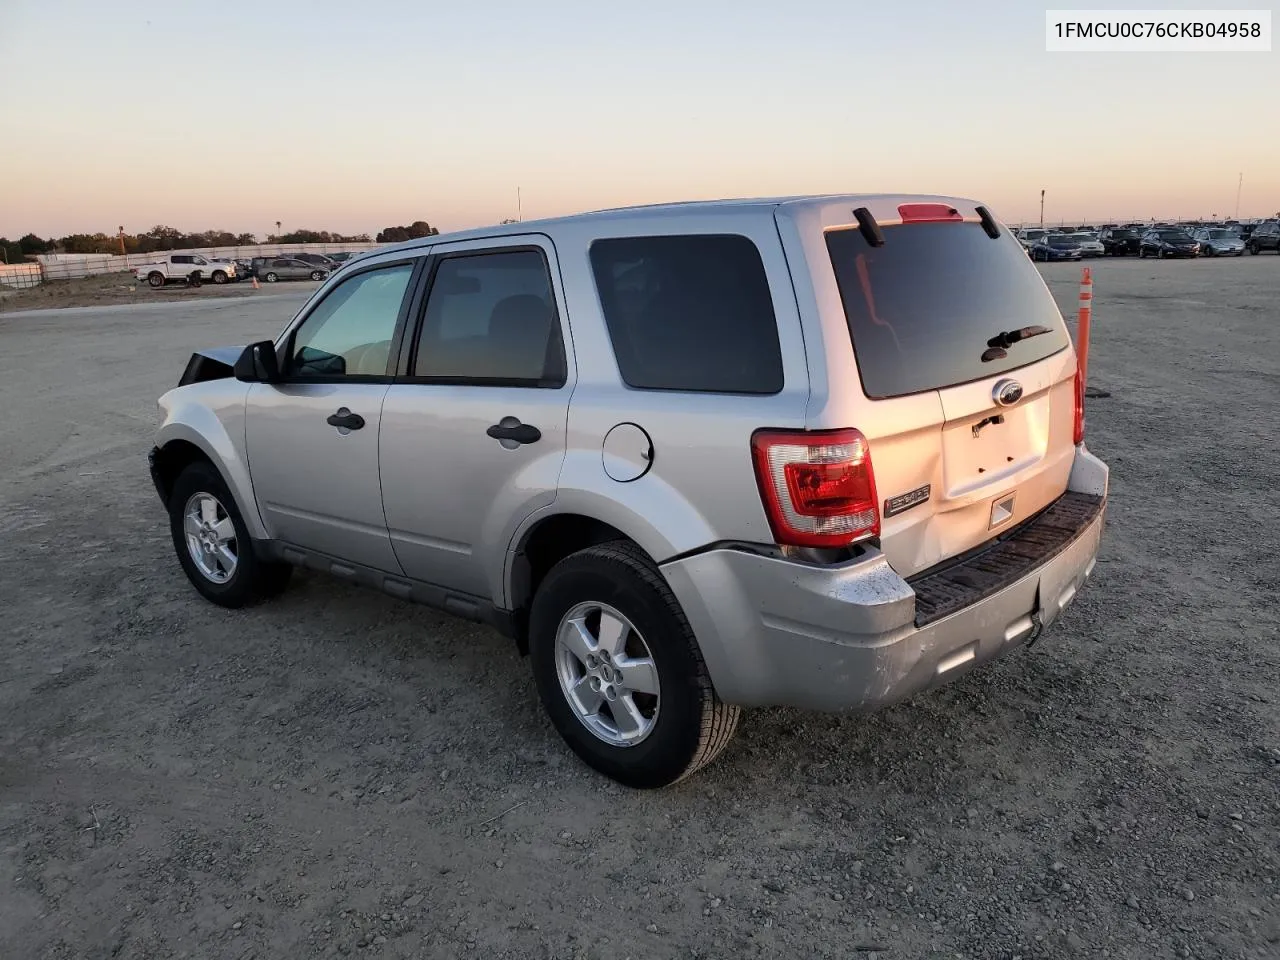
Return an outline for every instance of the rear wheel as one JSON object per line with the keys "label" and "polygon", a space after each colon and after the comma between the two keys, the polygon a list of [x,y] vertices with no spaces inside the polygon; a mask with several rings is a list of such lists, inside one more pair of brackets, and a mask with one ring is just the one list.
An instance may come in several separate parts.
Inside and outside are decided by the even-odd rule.
{"label": "rear wheel", "polygon": [[630,542],[615,541],[575,553],[555,566],[540,585],[531,608],[529,634],[532,668],[540,697],[554,726],[577,755],[593,768],[626,785],[639,788],[660,788],[690,775],[717,757],[733,736],[741,709],[718,700],[692,631],[674,595],[647,556]]}
{"label": "rear wheel", "polygon": [[254,552],[250,536],[228,487],[216,469],[208,462],[195,462],[187,467],[176,480],[168,501],[172,539],[181,566],[196,590],[213,603],[230,608],[240,607],[279,594],[287,585],[293,569],[288,565],[260,560]]}
{"label": "rear wheel", "polygon": [[148,274],[147,281],[152,288],[157,288],[162,287],[165,283],[165,278],[163,274],[157,271],[153,271]]}
{"label": "rear wheel", "polygon": [[324,278],[324,272],[316,270],[311,273],[310,278],[313,281],[322,281]]}
{"label": "rear wheel", "polygon": [[264,276],[264,280],[269,283],[273,283],[278,280],[278,276],[273,272],[269,272]]}

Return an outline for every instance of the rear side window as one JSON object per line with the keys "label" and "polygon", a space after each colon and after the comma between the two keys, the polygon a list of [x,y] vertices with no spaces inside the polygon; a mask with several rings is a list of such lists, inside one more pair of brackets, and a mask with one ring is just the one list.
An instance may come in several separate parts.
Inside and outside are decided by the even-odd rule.
{"label": "rear side window", "polygon": [[[1055,303],[1021,246],[1006,233],[992,240],[977,223],[938,222],[883,227],[884,245],[872,248],[856,228],[828,231],[826,241],[851,335],[864,392],[871,398],[895,397],[978,380],[1044,359],[1068,346],[1067,331]],[[1049,332],[1008,345],[1005,357],[982,360],[991,339],[1002,333],[1034,326],[1047,327]]]}
{"label": "rear side window", "polygon": [[684,235],[603,239],[591,244],[590,258],[607,325],[622,379],[628,386],[639,389],[738,394],[775,394],[783,388],[783,370],[775,316],[763,263],[754,242],[741,235]]}
{"label": "rear side window", "polygon": [[451,256],[441,261],[431,284],[412,369],[413,376],[443,382],[546,387],[560,387],[566,383],[566,363],[551,280],[545,258],[540,251],[526,249]]}

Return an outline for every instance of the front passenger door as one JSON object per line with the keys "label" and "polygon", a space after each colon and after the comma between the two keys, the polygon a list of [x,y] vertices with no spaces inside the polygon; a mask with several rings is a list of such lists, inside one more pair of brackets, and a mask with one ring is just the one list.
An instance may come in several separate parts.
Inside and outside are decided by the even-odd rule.
{"label": "front passenger door", "polygon": [[331,288],[285,339],[281,382],[251,386],[246,404],[246,440],[251,477],[262,518],[272,538],[333,557],[392,573],[400,573],[386,527],[379,480],[378,447],[383,400],[390,383],[396,344],[407,313],[417,262],[405,261],[368,267]]}

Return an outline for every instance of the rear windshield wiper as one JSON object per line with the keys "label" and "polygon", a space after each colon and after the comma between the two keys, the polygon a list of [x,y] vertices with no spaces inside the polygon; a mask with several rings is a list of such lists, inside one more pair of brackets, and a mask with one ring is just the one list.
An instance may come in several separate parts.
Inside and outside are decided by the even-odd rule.
{"label": "rear windshield wiper", "polygon": [[1003,332],[987,341],[988,349],[982,354],[981,361],[986,362],[1007,357],[1007,349],[1017,342],[1033,337],[1051,333],[1051,329],[1040,324]]}

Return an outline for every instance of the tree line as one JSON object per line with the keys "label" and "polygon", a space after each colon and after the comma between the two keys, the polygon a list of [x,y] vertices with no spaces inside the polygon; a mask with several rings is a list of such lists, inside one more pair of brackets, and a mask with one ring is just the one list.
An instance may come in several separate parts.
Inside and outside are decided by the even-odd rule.
{"label": "tree line", "polygon": [[[215,230],[187,233],[170,226],[156,225],[144,233],[123,235],[124,252],[129,254],[198,248],[252,246],[259,242],[255,234]],[[59,238],[45,239],[31,233],[12,241],[0,236],[0,258],[9,263],[18,263],[41,254],[58,253],[120,255],[122,236],[99,232],[92,234],[73,234]],[[367,233],[349,235],[323,230],[300,229],[288,233],[270,234],[262,242],[269,244],[329,243],[368,243],[371,239]],[[375,242],[390,243],[436,235],[440,231],[425,221],[420,220],[405,226],[387,226],[377,233]]]}

